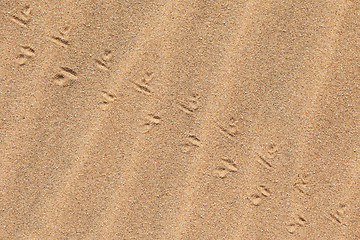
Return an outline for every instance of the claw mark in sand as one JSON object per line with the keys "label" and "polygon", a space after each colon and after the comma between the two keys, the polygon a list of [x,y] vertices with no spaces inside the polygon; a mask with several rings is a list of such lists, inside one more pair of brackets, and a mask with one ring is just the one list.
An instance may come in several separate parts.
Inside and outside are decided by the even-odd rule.
{"label": "claw mark in sand", "polygon": [[221,164],[222,166],[217,167],[215,171],[215,175],[220,178],[224,178],[231,172],[237,172],[238,170],[235,163],[230,159],[224,158],[222,159],[221,160]]}
{"label": "claw mark in sand", "polygon": [[108,62],[109,64],[109,62],[112,58],[112,52],[109,50],[105,50],[105,51],[100,58],[101,59],[95,59],[95,63],[97,67],[103,70],[108,71],[109,69]]}
{"label": "claw mark in sand", "polygon": [[263,196],[268,197],[269,197],[271,193],[269,189],[265,186],[264,185],[260,185],[259,187],[259,191]]}
{"label": "claw mark in sand", "polygon": [[307,222],[304,217],[303,215],[299,214],[295,219],[295,221],[297,225],[302,227],[305,226],[306,222]]}
{"label": "claw mark in sand", "polygon": [[159,116],[151,114],[148,114],[145,124],[143,124],[144,129],[143,133],[146,133],[150,131],[154,126],[159,125],[160,125],[161,121],[161,118]]}
{"label": "claw mark in sand", "polygon": [[201,145],[200,139],[198,138],[194,135],[188,135],[186,141],[187,139],[187,143],[183,144],[182,147],[182,151],[183,153],[187,153],[193,148],[200,147]]}
{"label": "claw mark in sand", "polygon": [[307,192],[307,185],[308,181],[306,177],[299,175],[298,174],[298,178],[294,184],[294,188],[298,190],[301,193],[306,195],[310,195]]}
{"label": "claw mark in sand", "polygon": [[271,194],[270,190],[264,185],[260,185],[258,189],[258,192],[260,193],[257,193],[250,195],[249,199],[252,204],[256,206],[259,206],[262,201],[263,196],[264,197],[266,198],[270,196]]}
{"label": "claw mark in sand", "polygon": [[288,232],[292,234],[294,234],[296,230],[297,226],[294,224],[292,223],[288,225],[287,228]]}
{"label": "claw mark in sand", "polygon": [[279,149],[278,150],[278,146],[272,143],[267,147],[268,157],[270,158],[274,158],[276,155]]}
{"label": "claw mark in sand", "polygon": [[261,196],[257,194],[253,194],[251,195],[250,195],[249,199],[252,205],[253,204],[255,206],[259,206],[261,204],[262,200]]}
{"label": "claw mark in sand", "polygon": [[341,222],[340,217],[337,213],[330,213],[330,215],[331,219],[340,224],[342,224],[342,220]]}
{"label": "claw mark in sand", "polygon": [[236,122],[235,118],[231,117],[229,121],[229,122],[226,127],[221,126],[223,125],[217,124],[217,125],[219,128],[221,133],[222,133],[227,137],[232,140],[236,136],[238,132],[237,127],[237,120]]}
{"label": "claw mark in sand", "polygon": [[294,234],[297,228],[299,227],[303,227],[305,226],[307,222],[303,215],[299,214],[295,217],[294,222],[293,222],[289,224],[288,223],[287,229],[289,233]]}
{"label": "claw mark in sand", "polygon": [[21,48],[21,52],[25,55],[29,57],[31,57],[35,56],[35,52],[31,47],[27,46],[22,46]]}
{"label": "claw mark in sand", "polygon": [[69,37],[69,33],[71,29],[69,26],[67,26],[59,30],[59,34],[51,36],[49,39],[49,40],[62,47],[68,47],[70,44]]}
{"label": "claw mark in sand", "polygon": [[100,106],[102,110],[105,110],[110,106],[108,105],[116,100],[116,96],[113,94],[105,91],[104,90],[102,95],[104,100],[100,103]]}
{"label": "claw mark in sand", "polygon": [[61,67],[62,70],[73,77],[76,77],[77,73],[73,70],[67,67]]}
{"label": "claw mark in sand", "polygon": [[200,96],[198,94],[194,93],[187,99],[185,103],[179,103],[178,106],[181,110],[187,114],[191,115],[196,111],[199,109],[199,102]]}
{"label": "claw mark in sand", "polygon": [[31,12],[32,10],[30,6],[26,6],[17,14],[13,14],[9,13],[10,19],[16,23],[17,24],[23,27],[27,27],[31,20]]}
{"label": "claw mark in sand", "polygon": [[265,157],[260,154],[258,154],[258,162],[267,169],[271,170],[272,168],[273,170],[273,167],[271,163],[267,160],[266,159]]}
{"label": "claw mark in sand", "polygon": [[150,90],[149,86],[133,82],[132,82],[135,86],[135,88],[137,91],[146,95],[150,95],[151,94],[151,90]]}
{"label": "claw mark in sand", "polygon": [[139,81],[138,82],[132,81],[130,81],[134,86],[137,91],[143,94],[147,95],[151,95],[152,91],[149,86],[149,84],[153,77],[153,73],[151,72],[146,72],[144,77]]}
{"label": "claw mark in sand", "polygon": [[152,79],[153,79],[153,72],[146,72],[142,80],[141,81],[145,84],[149,84]]}
{"label": "claw mark in sand", "polygon": [[55,83],[60,86],[64,86],[63,87],[71,85],[72,81],[76,80],[77,78],[77,73],[73,70],[67,67],[60,67],[60,69],[59,73],[56,74],[54,78],[55,79]]}
{"label": "claw mark in sand", "polygon": [[342,225],[346,225],[343,220],[344,215],[345,213],[345,209],[346,207],[343,203],[342,205],[341,203],[340,208],[339,208],[335,211],[336,212],[330,213],[330,220],[334,222],[335,223]]}
{"label": "claw mark in sand", "polygon": [[265,168],[270,170],[274,168],[272,163],[273,162],[269,161],[275,158],[277,153],[278,153],[278,146],[272,143],[268,145],[267,145],[265,149],[266,149],[265,154],[256,153],[258,154],[258,159],[257,159],[260,164],[265,167]]}
{"label": "claw mark in sand", "polygon": [[20,65],[20,66],[25,65],[26,62],[31,58],[35,56],[35,50],[28,46],[22,46],[21,49],[21,53],[17,56],[16,61],[16,63]]}

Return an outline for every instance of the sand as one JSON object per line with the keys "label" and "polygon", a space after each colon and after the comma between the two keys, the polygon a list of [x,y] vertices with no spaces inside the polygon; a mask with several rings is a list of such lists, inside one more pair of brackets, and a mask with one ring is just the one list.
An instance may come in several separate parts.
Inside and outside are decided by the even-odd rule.
{"label": "sand", "polygon": [[297,239],[360,240],[360,29],[360,2],[356,0],[287,1],[283,0],[260,1],[160,0],[59,1],[55,0],[0,0],[0,239],[162,239],[166,240]]}

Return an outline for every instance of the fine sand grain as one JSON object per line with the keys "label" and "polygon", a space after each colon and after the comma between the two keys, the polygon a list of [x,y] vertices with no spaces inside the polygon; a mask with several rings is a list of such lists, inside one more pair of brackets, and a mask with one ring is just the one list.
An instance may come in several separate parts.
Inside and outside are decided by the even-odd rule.
{"label": "fine sand grain", "polygon": [[316,240],[360,240],[360,0],[319,0],[315,1],[255,0],[228,1],[192,0],[62,0],[0,0],[0,240],[114,239],[165,240],[289,240],[293,239]]}

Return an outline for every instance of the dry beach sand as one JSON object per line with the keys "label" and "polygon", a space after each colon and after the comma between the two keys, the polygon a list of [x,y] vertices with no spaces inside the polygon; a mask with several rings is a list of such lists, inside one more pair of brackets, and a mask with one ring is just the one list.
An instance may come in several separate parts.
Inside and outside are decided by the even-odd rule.
{"label": "dry beach sand", "polygon": [[268,0],[229,1],[221,0],[61,0],[0,0],[0,240],[15,239],[82,239],[247,240],[289,240],[293,239],[360,240],[360,3],[356,0]]}

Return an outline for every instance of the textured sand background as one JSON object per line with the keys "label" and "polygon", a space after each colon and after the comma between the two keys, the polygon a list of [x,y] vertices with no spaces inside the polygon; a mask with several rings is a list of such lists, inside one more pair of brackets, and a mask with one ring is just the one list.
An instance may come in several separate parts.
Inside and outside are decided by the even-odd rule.
{"label": "textured sand background", "polygon": [[355,0],[319,0],[315,1],[275,0],[266,1],[154,0],[104,0],[32,1],[0,0],[0,239],[164,239],[168,240],[229,239],[332,239],[360,240],[360,2]]}

